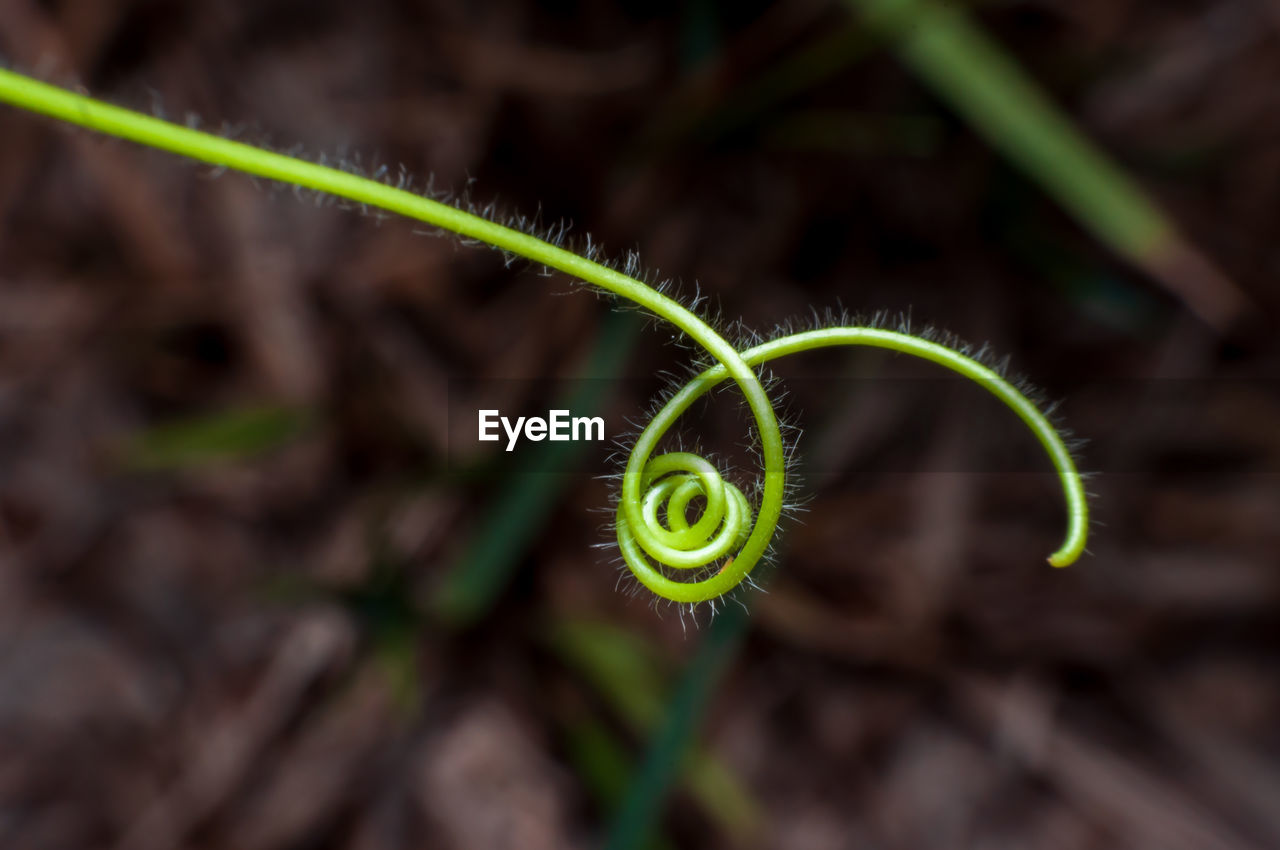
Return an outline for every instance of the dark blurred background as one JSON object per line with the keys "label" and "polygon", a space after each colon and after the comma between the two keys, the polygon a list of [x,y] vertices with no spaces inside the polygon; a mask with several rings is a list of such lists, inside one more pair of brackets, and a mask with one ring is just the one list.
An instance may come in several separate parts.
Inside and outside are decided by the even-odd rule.
{"label": "dark blurred background", "polygon": [[[505,213],[537,214],[680,280],[722,318],[759,331],[830,308],[906,315],[991,347],[1040,386],[1080,437],[1098,519],[1088,557],[1067,571],[1044,566],[1064,527],[1058,485],[1030,440],[973,388],[938,382],[935,369],[864,350],[780,363],[808,511],[784,529],[766,587],[715,619],[620,592],[607,541],[609,489],[589,451],[451,451],[449,418],[486,405],[529,416],[570,395],[577,409],[634,421],[693,354],[659,327],[557,278],[420,230],[0,108],[0,847],[39,848],[654,848],[1262,848],[1280,846],[1280,341],[1280,240],[1280,5],[1272,0],[991,0],[972,19],[1059,105],[1115,166],[1102,180],[1132,180],[1168,225],[1161,240],[1132,246],[1080,211],[902,57],[905,43],[841,3],[386,0],[357,3],[2,0],[0,54],[7,65],[133,107],[374,172],[381,163]],[[698,414],[701,446],[736,459],[747,434],[733,395],[720,394]]]}

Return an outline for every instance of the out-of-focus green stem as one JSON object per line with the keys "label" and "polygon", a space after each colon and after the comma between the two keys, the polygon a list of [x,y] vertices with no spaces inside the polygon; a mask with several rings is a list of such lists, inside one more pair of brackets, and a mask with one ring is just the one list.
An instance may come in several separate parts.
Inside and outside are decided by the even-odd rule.
{"label": "out-of-focus green stem", "polygon": [[729,604],[710,626],[696,654],[689,664],[657,730],[652,738],[642,764],[634,776],[607,838],[606,850],[635,850],[643,845],[654,827],[672,783],[684,765],[696,732],[715,687],[731,662],[746,631],[748,616],[745,609]]}
{"label": "out-of-focus green stem", "polygon": [[851,5],[865,13],[866,19],[894,42],[903,60],[995,147],[1035,178],[1085,226],[1117,251],[1141,265],[1176,236],[1174,227],[1140,187],[1083,135],[1010,56],[961,9],[933,0],[848,0]]}
{"label": "out-of-focus green stem", "polygon": [[1135,181],[1084,136],[1066,114],[1053,104],[1016,61],[956,4],[933,0],[847,0],[891,43],[914,72],[995,147],[1037,181],[1085,227],[1129,261],[1159,281],[1205,321],[1218,329],[1226,329],[1251,308],[1250,298],[1211,261],[1181,235],[1174,224]]}

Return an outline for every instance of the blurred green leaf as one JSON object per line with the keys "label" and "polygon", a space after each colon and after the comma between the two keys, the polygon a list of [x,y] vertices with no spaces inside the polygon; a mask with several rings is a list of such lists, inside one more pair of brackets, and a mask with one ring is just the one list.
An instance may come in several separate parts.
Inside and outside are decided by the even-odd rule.
{"label": "blurred green leaf", "polygon": [[163,424],[137,434],[123,452],[123,464],[130,468],[146,470],[180,470],[253,458],[265,454],[294,440],[307,431],[316,419],[311,411],[290,407],[265,405],[220,412],[206,416]]}
{"label": "blurred green leaf", "polygon": [[[592,685],[624,723],[638,735],[650,735],[663,728],[673,712],[688,711],[679,718],[689,735],[662,752],[661,759],[669,759],[663,766],[659,798],[665,795],[665,789],[680,776],[696,802],[727,832],[742,841],[758,830],[758,804],[724,764],[707,752],[691,748],[691,732],[701,714],[702,702],[681,700],[682,689],[668,704],[671,677],[657,651],[640,637],[613,625],[586,621],[563,620],[550,625],[547,637],[560,658]],[[709,688],[718,671],[707,666],[708,662],[727,661],[727,655],[708,658],[700,651],[701,665],[691,675],[700,676],[700,684]],[[645,835],[635,837],[634,847],[643,847],[651,830],[646,827]],[[718,637],[711,644],[724,650],[725,646]]]}
{"label": "blurred green leaf", "polygon": [[1161,211],[1129,177],[1077,130],[1070,118],[1054,106],[1016,61],[961,9],[933,0],[850,0],[851,5],[863,9],[869,22],[894,41],[905,62],[993,145],[1035,178],[1097,236],[1128,257],[1140,258],[1159,248],[1174,232]]}
{"label": "blurred green leaf", "polygon": [[614,808],[621,797],[631,770],[631,759],[624,746],[604,724],[590,717],[581,717],[570,724],[567,731],[570,754],[584,783],[593,791],[605,807]]}
{"label": "blurred green leaf", "polygon": [[419,631],[411,627],[402,627],[397,629],[385,628],[372,635],[371,660],[383,674],[390,685],[397,705],[406,716],[411,716],[420,708],[422,701],[422,687],[420,676],[418,644]]}
{"label": "blurred green leaf", "polygon": [[633,633],[609,624],[578,620],[563,619],[548,626],[548,639],[562,661],[575,670],[603,696],[628,727],[638,732],[649,730],[659,720],[666,695],[668,675],[652,645]]}
{"label": "blurred green leaf", "polygon": [[[624,744],[605,724],[590,716],[574,717],[567,726],[565,734],[570,758],[580,779],[607,812],[615,809],[620,802],[633,768],[633,759]],[[646,850],[667,850],[672,847],[670,839],[656,834],[645,846]]]}
{"label": "blurred green leaf", "polygon": [[[747,629],[748,617],[745,607],[730,604],[720,611],[707,629],[695,655],[684,671],[653,733],[645,756],[634,776],[611,828],[606,846],[610,850],[634,850],[641,847],[654,830],[669,790],[681,773],[689,768],[691,758],[696,762],[699,757],[693,749],[697,731],[714,690],[735,654]],[[727,774],[702,778],[712,786],[709,790],[696,784],[690,788],[723,826],[742,842],[759,832],[757,803]],[[720,792],[726,779],[741,792],[724,797],[712,796],[710,805],[702,794]]]}
{"label": "blurred green leaf", "polygon": [[1119,254],[1160,281],[1206,321],[1219,328],[1228,325],[1248,303],[1242,292],[1179,234],[1173,223],[1135,180],[1087,138],[1047,96],[1016,60],[957,4],[928,0],[848,0],[884,38],[893,43],[903,61],[995,148],[1035,180],[1078,221]]}

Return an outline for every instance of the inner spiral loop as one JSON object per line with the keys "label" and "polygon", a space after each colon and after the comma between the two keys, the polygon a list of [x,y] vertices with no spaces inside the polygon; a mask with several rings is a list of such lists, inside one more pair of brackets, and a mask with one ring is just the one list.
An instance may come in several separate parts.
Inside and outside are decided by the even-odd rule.
{"label": "inner spiral loop", "polygon": [[[709,461],[693,453],[673,452],[650,459],[645,465],[641,480],[642,494],[639,526],[633,525],[621,505],[617,513],[617,538],[629,563],[642,556],[653,561],[670,569],[691,570],[707,567],[740,547],[750,534],[753,512],[747,498],[738,487],[727,481]],[[690,522],[690,514],[699,511],[696,519]],[[693,503],[701,499],[700,509]]]}
{"label": "inner spiral loop", "polygon": [[[741,542],[750,526],[752,510],[741,490],[725,480],[707,460],[691,453],[677,452],[656,457],[647,464],[642,486],[644,490],[642,513],[645,534],[639,536],[638,544],[650,557],[667,566],[678,569],[695,569],[706,565],[727,554]],[[699,498],[704,501],[700,516],[690,525],[689,516],[694,500]]]}

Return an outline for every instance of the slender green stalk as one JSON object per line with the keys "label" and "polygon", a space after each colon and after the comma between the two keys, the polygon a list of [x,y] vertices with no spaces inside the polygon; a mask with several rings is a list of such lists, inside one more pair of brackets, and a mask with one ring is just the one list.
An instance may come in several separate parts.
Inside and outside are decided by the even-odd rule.
{"label": "slender green stalk", "polygon": [[[643,430],[627,461],[617,516],[618,541],[624,559],[639,581],[659,595],[684,604],[714,599],[741,583],[764,555],[776,529],[785,490],[785,451],[774,411],[753,367],[777,357],[834,345],[873,345],[928,359],[986,386],[1025,421],[1046,449],[1061,480],[1068,511],[1068,530],[1065,542],[1048,560],[1057,567],[1072,563],[1084,549],[1087,527],[1087,506],[1079,474],[1061,437],[1034,404],[994,371],[952,349],[907,334],[874,328],[826,328],[781,338],[741,353],[688,309],[639,280],[537,238],[444,203],[353,174],[202,132],[112,105],[0,69],[0,101],[94,130],[210,164],[322,192],[412,218],[563,272],[633,302],[674,325],[707,351],[717,364],[683,387]],[[710,463],[686,452],[652,456],[665,433],[694,400],[728,377],[737,383],[755,420],[763,462],[763,486],[753,522],[751,506],[738,488],[725,482]],[[676,581],[668,570],[699,570],[713,574],[693,581]],[[699,517],[690,524],[685,515],[696,498],[704,503]]]}

